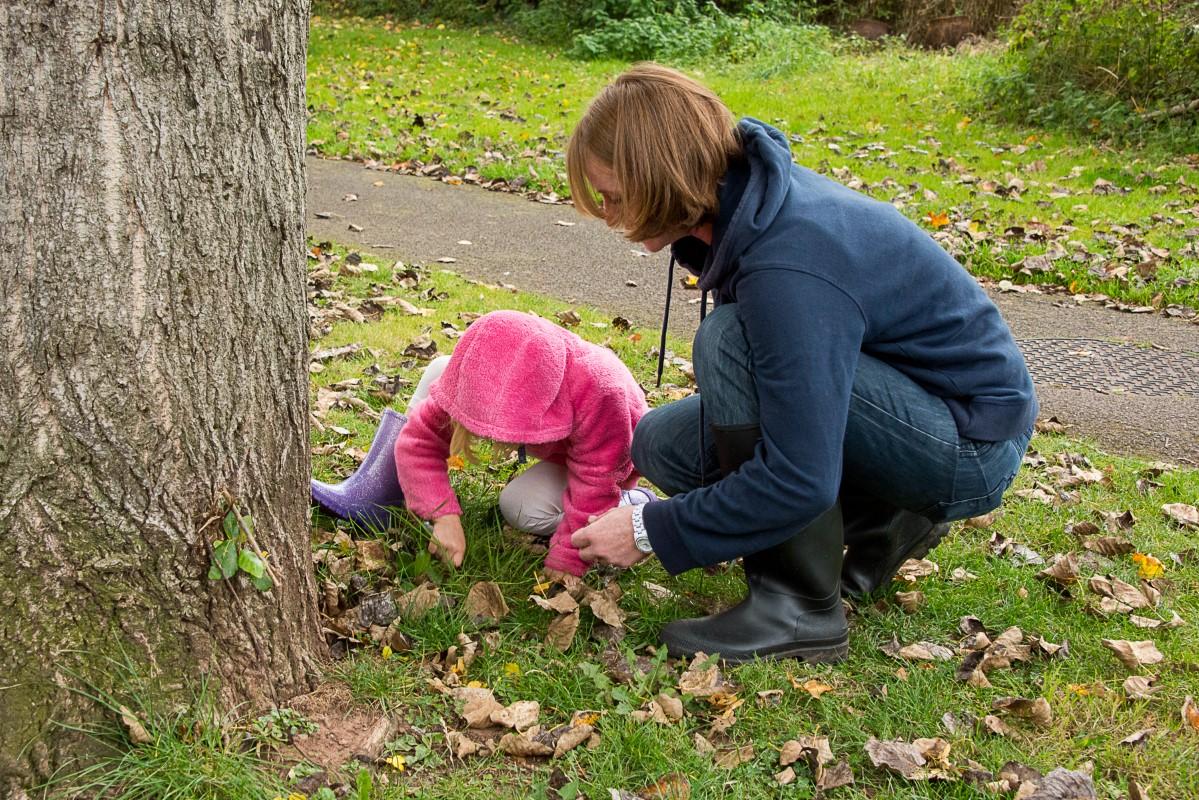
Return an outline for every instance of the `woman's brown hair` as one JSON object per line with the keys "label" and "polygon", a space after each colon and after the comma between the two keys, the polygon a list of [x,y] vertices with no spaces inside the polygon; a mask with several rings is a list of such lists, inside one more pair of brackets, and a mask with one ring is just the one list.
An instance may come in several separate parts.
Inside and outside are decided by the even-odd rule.
{"label": "woman's brown hair", "polygon": [[[652,63],[638,63],[617,77],[594,98],[571,135],[567,151],[567,169],[572,196],[577,209],[588,215],[606,219],[610,225],[622,229],[630,240],[642,241],[680,229],[686,230],[715,215],[718,209],[718,183],[727,170],[729,158],[741,152],[734,118],[728,107],[710,90],[680,72]],[[590,159],[611,169],[621,188],[621,204],[605,213],[585,172]]]}

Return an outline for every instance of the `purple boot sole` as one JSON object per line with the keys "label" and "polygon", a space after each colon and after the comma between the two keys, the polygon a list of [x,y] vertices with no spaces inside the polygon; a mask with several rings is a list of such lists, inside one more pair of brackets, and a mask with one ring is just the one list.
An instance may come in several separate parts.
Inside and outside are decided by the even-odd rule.
{"label": "purple boot sole", "polygon": [[312,499],[326,511],[360,525],[383,530],[390,525],[390,508],[403,508],[404,501],[397,477],[394,446],[400,432],[407,419],[404,415],[387,408],[383,413],[381,422],[363,463],[355,473],[341,483],[331,484],[315,480],[311,481]]}

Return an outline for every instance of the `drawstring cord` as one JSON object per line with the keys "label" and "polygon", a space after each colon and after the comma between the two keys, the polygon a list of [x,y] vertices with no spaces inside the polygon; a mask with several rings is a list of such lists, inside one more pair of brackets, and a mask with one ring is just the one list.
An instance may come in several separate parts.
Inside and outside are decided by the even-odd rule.
{"label": "drawstring cord", "polygon": [[[668,269],[668,280],[665,305],[660,338],[659,353],[656,381],[656,387],[660,389],[663,375],[666,347],[666,341],[673,286],[673,277],[676,260],[672,249]],[[702,397],[699,412],[699,428],[698,432],[699,444],[700,478],[700,486],[705,485],[704,464],[705,460],[704,411]],[[701,292],[700,322],[701,326],[705,318],[708,293],[706,289]]]}
{"label": "drawstring cord", "polygon": [[664,365],[667,330],[671,302],[673,283],[673,276],[676,260],[672,249],[669,262],[668,273],[668,280],[663,320],[660,338],[659,355],[656,382],[656,389],[661,387]]}

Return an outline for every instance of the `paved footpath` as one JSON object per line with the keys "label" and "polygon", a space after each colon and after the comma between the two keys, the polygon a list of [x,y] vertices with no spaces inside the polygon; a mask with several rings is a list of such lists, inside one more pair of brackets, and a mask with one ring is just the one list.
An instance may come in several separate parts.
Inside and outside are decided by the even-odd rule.
{"label": "paved footpath", "polygon": [[[309,158],[306,226],[311,236],[434,267],[438,258],[457,259],[446,267],[467,276],[605,309],[652,329],[660,326],[668,261],[664,254],[647,255],[598,222],[578,215],[571,206],[540,204],[518,196],[368,169],[357,163]],[[1091,303],[1076,305],[1066,296],[991,292],[991,296],[1011,326],[1027,358],[1042,405],[1042,418],[1054,416],[1074,435],[1090,437],[1106,450],[1199,466],[1199,325],[1158,315],[1121,313]],[[690,338],[698,322],[698,292],[677,289],[671,309],[671,332]]]}

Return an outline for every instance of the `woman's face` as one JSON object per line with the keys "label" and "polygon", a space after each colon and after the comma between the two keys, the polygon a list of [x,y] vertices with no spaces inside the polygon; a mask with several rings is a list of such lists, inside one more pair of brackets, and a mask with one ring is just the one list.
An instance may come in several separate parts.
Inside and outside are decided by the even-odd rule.
{"label": "woman's face", "polygon": [[[585,170],[587,178],[591,185],[601,196],[605,220],[609,227],[616,227],[621,213],[622,194],[620,184],[611,168],[594,159],[589,159]],[[640,242],[645,249],[652,253],[660,250],[688,233],[685,229],[673,232],[667,232]]]}

